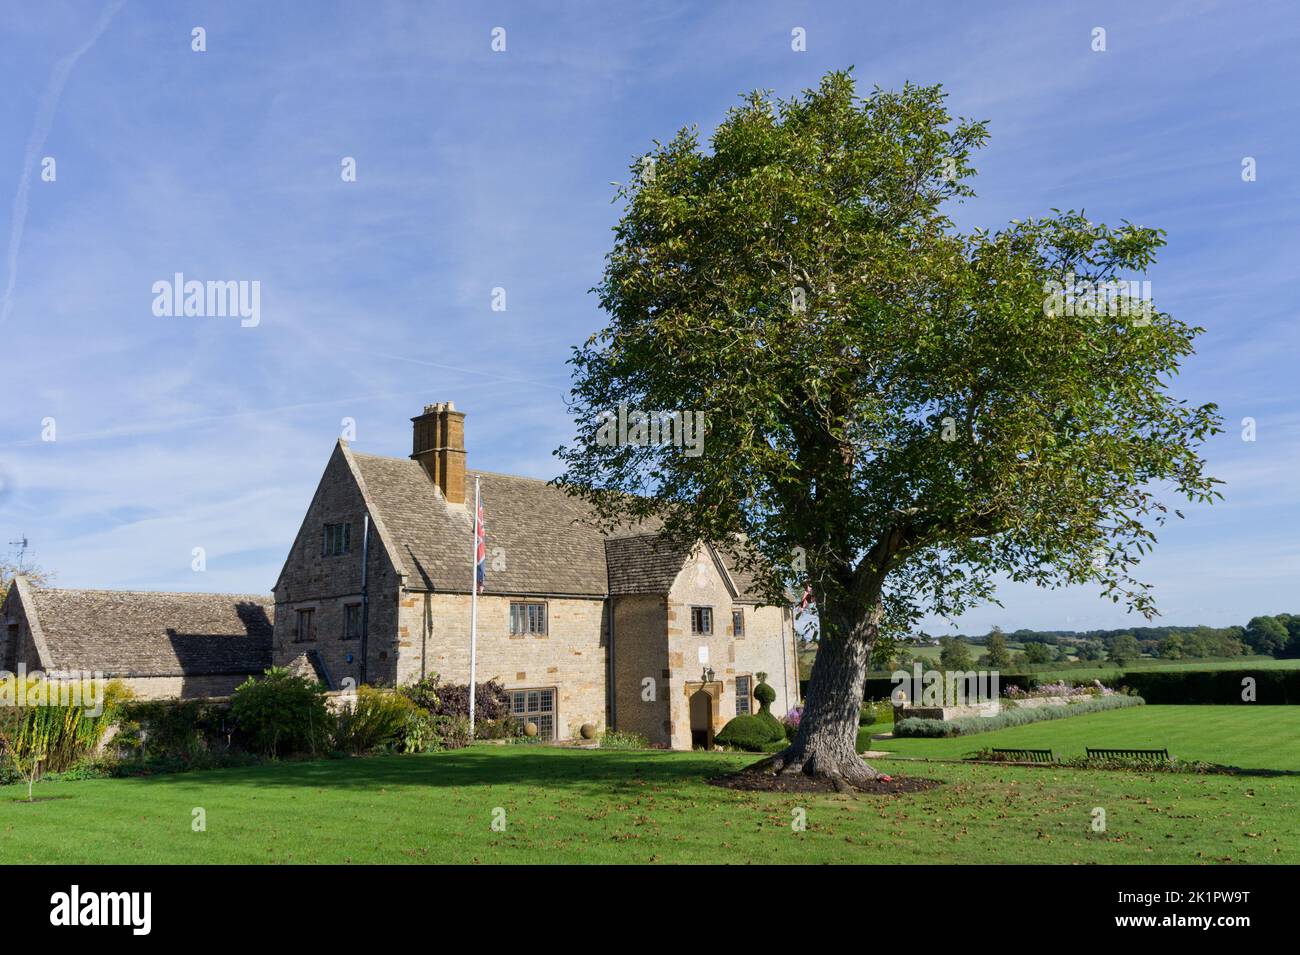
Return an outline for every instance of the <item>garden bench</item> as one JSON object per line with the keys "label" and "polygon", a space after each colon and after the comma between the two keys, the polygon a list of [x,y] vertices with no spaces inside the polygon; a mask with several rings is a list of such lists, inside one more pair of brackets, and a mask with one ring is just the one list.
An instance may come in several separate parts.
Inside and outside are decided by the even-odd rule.
{"label": "garden bench", "polygon": [[1159,761],[1166,761],[1170,759],[1167,749],[1135,749],[1087,748],[1086,752],[1089,759],[1125,759]]}
{"label": "garden bench", "polygon": [[1029,749],[993,748],[992,752],[995,756],[999,756],[1010,760],[1037,763],[1049,763],[1053,761],[1052,749]]}

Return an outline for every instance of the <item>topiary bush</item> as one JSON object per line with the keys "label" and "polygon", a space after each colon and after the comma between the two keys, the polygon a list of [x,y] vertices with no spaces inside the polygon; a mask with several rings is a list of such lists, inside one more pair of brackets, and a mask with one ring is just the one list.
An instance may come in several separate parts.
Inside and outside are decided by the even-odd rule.
{"label": "topiary bush", "polygon": [[761,679],[766,674],[760,674],[760,681],[754,686],[753,695],[760,705],[760,713],[766,713],[770,715],[770,707],[776,698],[775,690],[768,684]]}
{"label": "topiary bush", "polygon": [[250,750],[271,757],[278,757],[300,753],[315,753],[327,744],[335,723],[327,709],[325,691],[320,683],[291,673],[287,668],[271,667],[260,679],[250,678],[234,691],[230,707],[238,735]]}
{"label": "topiary bush", "polygon": [[738,716],[729,721],[715,737],[715,741],[725,746],[752,752],[763,752],[768,745],[778,743],[784,745],[785,737],[784,726],[769,713],[760,713]]}

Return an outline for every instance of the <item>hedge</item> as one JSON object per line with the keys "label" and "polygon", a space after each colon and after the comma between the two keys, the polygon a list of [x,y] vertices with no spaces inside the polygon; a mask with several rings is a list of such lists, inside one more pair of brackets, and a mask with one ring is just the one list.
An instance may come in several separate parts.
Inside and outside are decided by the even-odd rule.
{"label": "hedge", "polygon": [[1243,670],[1223,670],[1129,671],[1118,681],[1154,704],[1243,704],[1243,680],[1248,677],[1255,681],[1254,702],[1262,705],[1300,704],[1300,669],[1277,669]]}
{"label": "hedge", "polygon": [[1143,705],[1145,701],[1142,697],[1117,695],[1105,697],[1095,697],[1062,706],[1047,706],[1006,710],[993,717],[968,717],[946,721],[909,717],[895,724],[894,736],[933,738],[971,735],[1035,722],[1069,717],[1118,708]]}
{"label": "hedge", "polygon": [[[1250,677],[1255,680],[1255,702],[1263,705],[1300,704],[1300,668],[1294,669],[1220,669],[1159,671],[1149,670],[1128,670],[1101,680],[1104,685],[1113,688],[1127,687],[1151,704],[1242,704],[1243,678]],[[864,700],[889,698],[896,686],[888,677],[868,677],[865,684]],[[1043,682],[1039,674],[1003,674],[998,677],[1002,689],[1013,684],[1025,689],[1035,688]],[[1092,683],[1092,678],[1067,678],[1065,682],[1075,685]],[[806,698],[808,681],[800,681],[801,697]]]}

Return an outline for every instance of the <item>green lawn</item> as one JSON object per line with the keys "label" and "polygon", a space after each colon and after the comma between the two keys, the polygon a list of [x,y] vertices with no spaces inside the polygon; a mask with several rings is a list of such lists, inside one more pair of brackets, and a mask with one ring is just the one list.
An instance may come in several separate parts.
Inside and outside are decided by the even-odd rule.
{"label": "green lawn", "polygon": [[[946,785],[927,793],[893,797],[795,796],[733,792],[704,784],[704,777],[745,765],[755,757],[726,754],[594,751],[535,747],[479,746],[446,754],[290,763],[168,776],[39,784],[37,804],[18,803],[19,787],[0,789],[0,863],[261,862],[700,862],[775,863],[840,862],[1193,863],[1207,861],[1300,863],[1300,777],[1233,777],[1041,769],[882,760],[887,770],[941,779]],[[1089,828],[1095,806],[1106,809],[1108,830],[1098,834]],[[207,832],[191,831],[192,809],[206,809]],[[792,809],[807,812],[807,832],[791,831]],[[490,828],[496,807],[505,809],[505,832]],[[1043,724],[1059,731],[1072,721]]]}
{"label": "green lawn", "polygon": [[991,732],[945,739],[894,739],[873,741],[873,748],[903,755],[931,758],[958,758],[977,749],[989,747],[1016,748],[1051,748],[1058,757],[1083,756],[1086,747],[1167,748],[1173,756],[1252,769],[1281,770],[1300,773],[1300,706],[1266,706],[1250,704],[1229,706],[1144,706],[1034,723]]}

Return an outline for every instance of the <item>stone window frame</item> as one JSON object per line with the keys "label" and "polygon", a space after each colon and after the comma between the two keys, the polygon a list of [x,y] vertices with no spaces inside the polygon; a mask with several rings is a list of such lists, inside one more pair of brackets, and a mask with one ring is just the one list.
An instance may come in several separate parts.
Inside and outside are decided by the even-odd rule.
{"label": "stone window frame", "polygon": [[737,639],[741,639],[745,637],[746,631],[744,611],[743,607],[733,607],[732,612],[732,623],[733,637]]}
{"label": "stone window frame", "polygon": [[[315,617],[317,608],[313,606],[295,609],[295,625],[293,642],[298,643],[315,642],[317,631]],[[305,619],[308,623],[308,636],[303,636],[303,623]]]}
{"label": "stone window frame", "polygon": [[[362,617],[362,605],[360,600],[343,604],[343,630],[341,639],[346,641],[357,640],[361,639]],[[355,634],[349,633],[350,616],[351,612],[355,612]]]}
{"label": "stone window frame", "polygon": [[[752,704],[755,683],[751,674],[737,674],[735,680],[736,716],[751,715],[754,711]],[[741,693],[741,680],[746,682],[746,690],[744,694]],[[741,703],[744,699],[744,707],[742,710]]]}
{"label": "stone window frame", "polygon": [[[511,600],[509,605],[507,630],[509,636],[513,639],[524,639],[528,637],[544,638],[549,636],[549,611],[548,600]],[[527,619],[531,614],[524,613],[525,624],[523,630],[519,631],[515,630],[516,607],[525,608],[540,608],[541,624],[541,630],[531,630],[532,622]]]}
{"label": "stone window frame", "polygon": [[322,543],[322,557],[333,557],[344,556],[350,553],[350,522],[323,524]]}
{"label": "stone window frame", "polygon": [[[692,636],[712,636],[714,632],[713,627],[713,607],[709,605],[691,605],[690,610],[690,631]],[[697,629],[697,611],[700,612],[699,620],[701,625]],[[703,626],[707,621],[707,629]]]}
{"label": "stone window frame", "polygon": [[[557,686],[543,686],[541,687],[527,687],[511,688],[506,691],[510,696],[510,717],[522,723],[533,722],[538,726],[538,739],[558,740],[559,723],[558,712],[559,695]],[[551,706],[549,711],[540,708],[534,709],[527,707],[529,693],[549,693]],[[550,736],[543,734],[543,724],[535,720],[528,720],[529,716],[549,717],[551,725]],[[524,708],[516,709],[516,694],[524,694]]]}

